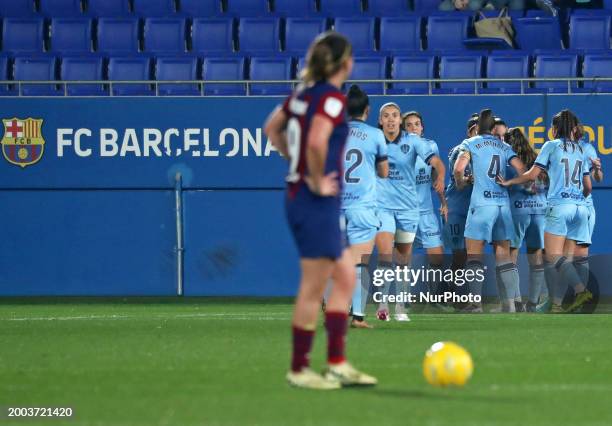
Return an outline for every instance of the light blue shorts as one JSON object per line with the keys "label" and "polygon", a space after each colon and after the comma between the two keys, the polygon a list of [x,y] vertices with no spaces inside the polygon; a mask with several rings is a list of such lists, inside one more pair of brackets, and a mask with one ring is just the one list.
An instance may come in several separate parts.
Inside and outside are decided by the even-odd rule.
{"label": "light blue shorts", "polygon": [[466,220],[466,216],[460,215],[449,215],[443,231],[444,244],[446,248],[449,248],[453,251],[465,249],[465,241],[464,236]]}
{"label": "light blue shorts", "polygon": [[589,205],[591,206],[587,206],[588,212],[589,214],[588,219],[589,233],[589,237],[588,241],[579,241],[578,244],[587,245],[591,245],[592,243],[592,239],[596,221],[596,214],[595,209],[593,205]]}
{"label": "light blue shorts", "polygon": [[508,204],[499,206],[489,205],[474,207],[470,207],[466,221],[465,233],[465,237],[475,240],[484,241],[488,243],[495,241],[511,240],[514,233],[514,227],[510,208]]}
{"label": "light blue shorts", "polygon": [[346,230],[349,244],[357,244],[367,242],[373,240],[380,227],[381,223],[376,214],[375,209],[352,208],[343,210],[340,212],[344,215],[346,222]]}
{"label": "light blue shorts", "polygon": [[527,249],[544,249],[544,240],[545,216],[544,214],[520,214],[514,216],[514,234],[511,240],[511,248],[520,248],[524,240]]}
{"label": "light blue shorts", "polygon": [[402,237],[396,236],[396,242],[403,243],[408,242],[412,242],[416,233],[419,220],[419,215],[418,210],[413,211],[397,210],[379,209],[377,215],[381,222],[381,226],[378,232],[387,232],[395,234],[397,232],[403,234]]}
{"label": "light blue shorts", "polygon": [[575,241],[590,244],[589,217],[589,211],[587,207],[583,205],[569,204],[550,205],[547,209],[546,217],[545,232],[555,235],[562,236]]}
{"label": "light blue shorts", "polygon": [[417,248],[421,247],[426,249],[431,248],[439,247],[443,246],[441,235],[441,228],[438,216],[433,210],[420,213],[418,225],[414,243],[414,247]]}

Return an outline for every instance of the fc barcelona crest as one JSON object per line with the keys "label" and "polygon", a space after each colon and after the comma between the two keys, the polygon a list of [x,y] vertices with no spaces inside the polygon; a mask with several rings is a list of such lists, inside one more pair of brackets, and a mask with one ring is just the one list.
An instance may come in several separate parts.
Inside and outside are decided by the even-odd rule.
{"label": "fc barcelona crest", "polygon": [[0,142],[2,146],[2,152],[5,159],[12,164],[25,168],[27,166],[35,164],[42,158],[45,142],[42,136],[42,128],[43,120],[30,118],[24,119],[13,118],[2,120],[4,125],[4,136]]}

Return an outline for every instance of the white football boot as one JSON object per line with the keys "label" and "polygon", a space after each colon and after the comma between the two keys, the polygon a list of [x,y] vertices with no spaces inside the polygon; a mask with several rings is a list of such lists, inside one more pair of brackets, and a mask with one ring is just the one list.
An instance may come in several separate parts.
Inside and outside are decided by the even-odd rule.
{"label": "white football boot", "polygon": [[339,364],[329,365],[325,373],[325,378],[338,381],[343,386],[375,386],[379,381],[374,377],[359,371],[352,366],[349,362],[346,361]]}
{"label": "white football boot", "polygon": [[341,388],[341,384],[337,379],[324,377],[307,368],[303,368],[300,372],[289,371],[286,376],[289,383],[292,386],[300,388],[320,390],[332,390]]}

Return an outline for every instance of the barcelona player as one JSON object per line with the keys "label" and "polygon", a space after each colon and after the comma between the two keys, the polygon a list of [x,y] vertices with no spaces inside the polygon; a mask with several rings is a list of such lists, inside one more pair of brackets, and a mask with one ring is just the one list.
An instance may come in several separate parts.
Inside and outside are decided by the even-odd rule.
{"label": "barcelona player", "polygon": [[[353,65],[352,48],[346,37],[334,32],[327,32],[319,35],[312,43],[307,54],[307,64],[302,74],[303,83],[285,101],[282,106],[272,112],[265,125],[265,133],[281,154],[289,160],[288,187],[286,199],[286,210],[289,224],[300,255],[301,278],[292,321],[293,347],[291,368],[286,377],[292,386],[314,389],[335,389],[345,385],[376,385],[376,379],[358,371],[347,362],[345,356],[345,337],[348,326],[348,312],[355,282],[354,265],[349,251],[345,246],[345,238],[340,219],[341,166],[348,129],[345,117],[345,98],[340,88],[351,72]],[[309,355],[313,341],[321,299],[329,279],[333,280],[325,315],[325,326],[327,330],[328,367],[324,375],[319,375],[309,368]]]}

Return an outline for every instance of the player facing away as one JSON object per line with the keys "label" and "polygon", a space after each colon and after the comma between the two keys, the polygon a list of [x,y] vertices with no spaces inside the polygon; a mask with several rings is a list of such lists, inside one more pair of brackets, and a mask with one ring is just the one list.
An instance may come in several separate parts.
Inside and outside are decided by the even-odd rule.
{"label": "player facing away", "polygon": [[[513,233],[513,225],[507,189],[497,183],[498,175],[505,175],[508,165],[514,167],[519,174],[524,172],[524,165],[509,146],[491,134],[495,124],[490,108],[480,111],[478,122],[478,135],[464,141],[460,146],[461,154],[455,163],[454,178],[460,188],[466,181],[464,174],[466,168],[470,163],[473,175],[473,187],[465,229],[465,237],[468,260],[465,268],[475,271],[484,270],[482,257],[486,243],[492,243],[494,247],[497,275],[501,282],[499,286],[503,291],[500,297],[504,311],[515,312],[514,298],[519,284],[518,269],[511,259],[509,243]],[[470,292],[474,295],[481,295],[483,282],[475,280],[470,283]],[[476,303],[466,308],[466,312],[482,312],[482,303]]]}
{"label": "player facing away", "polygon": [[[346,37],[334,32],[326,32],[318,36],[312,43],[307,54],[307,64],[302,75],[303,83],[277,108],[272,112],[265,125],[265,133],[280,153],[289,160],[288,186],[286,200],[287,219],[300,255],[301,278],[292,321],[293,345],[291,368],[286,377],[292,386],[315,389],[335,389],[345,385],[374,385],[378,380],[356,370],[345,360],[345,337],[348,326],[348,310],[355,282],[354,265],[349,251],[345,246],[345,238],[340,219],[341,166],[348,129],[345,117],[345,97],[339,89],[349,76],[353,66],[352,48]],[[327,283],[330,277],[333,281],[327,304],[325,319],[328,341],[328,367],[323,376],[309,369],[309,358],[316,326],[320,303]]]}
{"label": "player facing away", "polygon": [[[431,145],[415,134],[409,134],[401,129],[401,110],[397,104],[391,102],[383,105],[379,111],[379,125],[384,133],[387,145],[389,164],[389,175],[387,179],[378,179],[377,186],[378,215],[381,221],[381,227],[376,236],[376,242],[379,258],[379,269],[393,269],[394,242],[397,251],[398,267],[408,267],[419,220],[415,170],[417,158],[421,158],[426,165],[430,165],[437,172],[433,187],[438,192],[442,192],[444,184],[445,167]],[[405,308],[404,303],[395,303],[395,319],[399,321],[409,321]],[[380,320],[389,321],[388,304],[383,300],[378,307],[377,316]],[[396,282],[397,293],[408,290],[406,282]],[[386,284],[382,294],[387,294],[391,283]]]}
{"label": "player facing away", "polygon": [[[514,185],[509,187],[510,203],[514,225],[514,233],[510,243],[513,262],[516,264],[520,247],[525,242],[529,267],[529,276],[528,299],[526,307],[527,312],[535,312],[540,296],[546,285],[544,269],[544,261],[543,257],[545,216],[547,204],[546,194],[548,190],[548,176],[542,172],[533,183],[526,185]],[[520,128],[511,128],[506,135],[506,141],[521,160],[527,169],[532,168],[537,155],[523,133]],[[508,178],[512,178],[516,176],[513,169],[509,169]]]}
{"label": "player facing away", "polygon": [[[425,249],[428,257],[428,268],[440,271],[443,267],[444,248],[442,241],[440,221],[438,215],[434,211],[432,196],[432,182],[436,179],[431,167],[418,157],[415,164],[416,186],[418,198],[419,219],[414,243],[414,247],[421,247]],[[416,111],[411,111],[402,115],[402,127],[405,131],[422,137],[425,142],[430,145],[434,153],[439,156],[439,150],[435,141],[423,138],[424,124],[421,114]],[[445,223],[447,219],[448,209],[443,190],[437,193],[440,200],[440,207],[439,212]],[[430,294],[438,294],[442,283],[438,282],[428,282]],[[431,304],[443,310],[448,310],[446,306],[438,303]]]}
{"label": "player facing away", "polygon": [[527,172],[509,180],[500,182],[505,186],[509,186],[531,182],[541,175],[542,171],[547,171],[549,178],[548,203],[546,218],[544,239],[547,280],[549,287],[549,295],[552,299],[551,312],[563,312],[562,302],[568,285],[572,287],[576,295],[574,302],[566,310],[570,312],[575,311],[592,298],[592,294],[586,287],[587,283],[577,271],[573,263],[576,243],[589,241],[589,212],[584,198],[591,193],[590,166],[591,161],[579,142],[582,137],[582,130],[578,118],[569,110],[562,110],[553,117],[552,126],[555,139],[544,144],[533,165]]}

